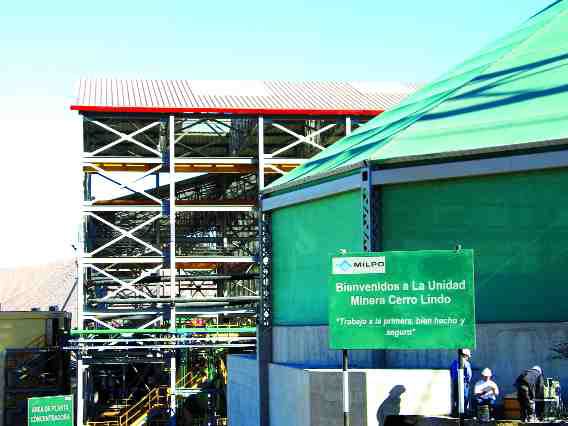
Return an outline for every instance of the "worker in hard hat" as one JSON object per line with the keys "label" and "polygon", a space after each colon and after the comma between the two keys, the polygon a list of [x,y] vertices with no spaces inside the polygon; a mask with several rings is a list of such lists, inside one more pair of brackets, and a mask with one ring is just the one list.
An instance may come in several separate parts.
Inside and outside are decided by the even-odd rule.
{"label": "worker in hard hat", "polygon": [[460,360],[463,364],[464,378],[464,409],[466,413],[469,409],[469,402],[470,386],[472,375],[472,371],[470,361],[471,357],[471,353],[470,349],[465,348],[459,350],[459,358],[453,361],[450,367],[450,372],[452,383],[453,396],[452,401],[453,401],[454,413],[458,413],[458,374],[460,366]]}
{"label": "worker in hard hat", "polygon": [[474,390],[474,395],[477,406],[488,405],[490,408],[494,406],[496,399],[499,394],[499,389],[496,383],[492,379],[492,371],[488,368],[484,368],[481,372],[481,380],[475,383]]}
{"label": "worker in hard hat", "polygon": [[535,415],[541,414],[535,412],[535,398],[544,398],[544,379],[541,367],[536,365],[531,368],[524,371],[519,375],[515,382],[515,386],[517,389],[517,398],[519,402],[521,410],[521,420],[526,421],[533,421],[536,419]]}

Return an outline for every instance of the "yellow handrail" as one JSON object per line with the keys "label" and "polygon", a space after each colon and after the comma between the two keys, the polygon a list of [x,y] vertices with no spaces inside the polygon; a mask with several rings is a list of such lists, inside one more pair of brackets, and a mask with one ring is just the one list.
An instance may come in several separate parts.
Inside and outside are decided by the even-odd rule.
{"label": "yellow handrail", "polygon": [[153,389],[136,403],[132,407],[127,407],[120,412],[116,414],[117,418],[116,420],[97,421],[88,421],[87,426],[130,426],[135,421],[144,415],[148,414],[151,409],[167,406],[169,390],[168,386],[160,386]]}
{"label": "yellow handrail", "polygon": [[119,426],[129,426],[131,421],[133,421],[148,413],[152,409],[167,405],[167,396],[170,389],[166,386],[160,386],[153,389],[134,405],[119,415],[119,420],[118,422]]}

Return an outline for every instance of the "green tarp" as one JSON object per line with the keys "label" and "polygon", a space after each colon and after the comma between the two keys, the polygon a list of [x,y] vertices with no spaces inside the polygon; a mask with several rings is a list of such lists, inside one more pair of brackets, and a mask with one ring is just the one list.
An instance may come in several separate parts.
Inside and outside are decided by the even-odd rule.
{"label": "green tarp", "polygon": [[459,156],[466,153],[506,147],[520,147],[526,144],[544,144],[568,138],[568,0],[559,0],[535,15],[513,31],[490,45],[437,80],[423,87],[396,107],[387,111],[273,183],[269,188],[293,186],[309,180],[316,180],[325,175],[338,173],[365,160],[380,164],[397,159],[427,158],[431,156]]}

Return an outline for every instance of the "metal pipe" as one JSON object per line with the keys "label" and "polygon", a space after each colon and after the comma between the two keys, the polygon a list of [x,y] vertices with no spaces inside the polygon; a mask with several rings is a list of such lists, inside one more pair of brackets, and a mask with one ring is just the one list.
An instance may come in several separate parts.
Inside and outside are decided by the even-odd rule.
{"label": "metal pipe", "polygon": [[[225,304],[197,304],[193,309],[183,309],[186,304],[178,304],[177,307],[183,307],[177,310],[177,316],[194,315],[208,315],[215,316],[221,314],[226,316],[241,315],[252,315],[256,314],[256,309],[249,309],[225,307],[224,309],[219,309],[218,306],[225,306]],[[108,318],[144,319],[152,315],[163,314],[165,310],[147,309],[137,309],[134,314],[132,310],[120,309],[122,310],[98,310],[86,311],[84,315],[88,320],[89,317]]]}
{"label": "metal pipe", "polygon": [[191,341],[211,341],[209,342],[218,341],[224,342],[243,341],[249,341],[256,340],[256,336],[250,336],[248,337],[216,337],[212,338],[206,337],[194,338],[196,337],[174,338],[167,337],[163,338],[142,338],[144,339],[136,338],[135,340],[131,339],[73,339],[68,341],[71,343],[98,343],[105,342],[103,343],[119,342],[117,343],[123,342],[127,343],[134,342],[136,343],[141,342],[145,342],[174,341],[178,342]]}
{"label": "metal pipe", "polygon": [[344,349],[342,351],[342,371],[343,393],[343,422],[344,426],[350,426],[350,415],[349,392],[349,375],[348,370],[349,366],[348,355],[348,350]]}
{"label": "metal pipe", "polygon": [[87,335],[91,334],[95,335],[100,334],[158,334],[162,333],[165,334],[170,333],[170,334],[193,333],[256,333],[256,327],[196,327],[194,328],[177,328],[173,330],[162,328],[147,328],[143,329],[139,328],[133,329],[75,329],[70,331],[70,335]]}
{"label": "metal pipe", "polygon": [[[186,275],[176,275],[175,278],[176,282],[191,281],[217,281],[234,280],[257,279],[259,275],[256,273],[249,274],[223,275],[200,275],[196,276]],[[162,282],[170,282],[170,276],[148,276],[138,281],[137,284],[142,284]],[[91,284],[97,285],[116,284],[116,281],[112,280],[101,279],[99,280],[91,280]]]}
{"label": "metal pipe", "polygon": [[95,298],[90,300],[90,302],[112,304],[132,304],[155,303],[173,303],[177,304],[181,302],[192,303],[222,302],[239,302],[243,303],[250,302],[255,302],[260,300],[260,296],[236,296],[234,297],[225,297],[203,298],[171,298],[166,297],[162,298],[136,298],[114,299]]}
{"label": "metal pipe", "polygon": [[[120,346],[116,345],[110,346],[82,346],[81,349],[86,351],[89,350],[101,351],[108,350],[124,350],[157,349],[168,349],[173,350],[181,348],[193,348],[197,349],[210,348],[254,348],[256,344],[215,344],[211,345],[203,344],[197,345],[166,345],[136,346]],[[77,350],[79,346],[67,346],[62,348],[65,350]]]}
{"label": "metal pipe", "polygon": [[[83,426],[84,414],[84,369],[83,360],[79,354],[77,361],[77,376],[76,399],[76,426]],[[74,349],[84,349],[80,346]]]}

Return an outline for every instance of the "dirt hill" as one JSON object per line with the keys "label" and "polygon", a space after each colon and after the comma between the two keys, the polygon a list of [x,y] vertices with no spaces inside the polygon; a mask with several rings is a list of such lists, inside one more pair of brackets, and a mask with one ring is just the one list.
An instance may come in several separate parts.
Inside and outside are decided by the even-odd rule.
{"label": "dirt hill", "polygon": [[62,309],[74,313],[76,308],[76,295],[74,287],[76,268],[74,260],[66,260],[37,266],[20,267],[9,269],[0,269],[0,305],[2,311],[26,311],[36,307],[47,311],[50,305],[57,305]]}

